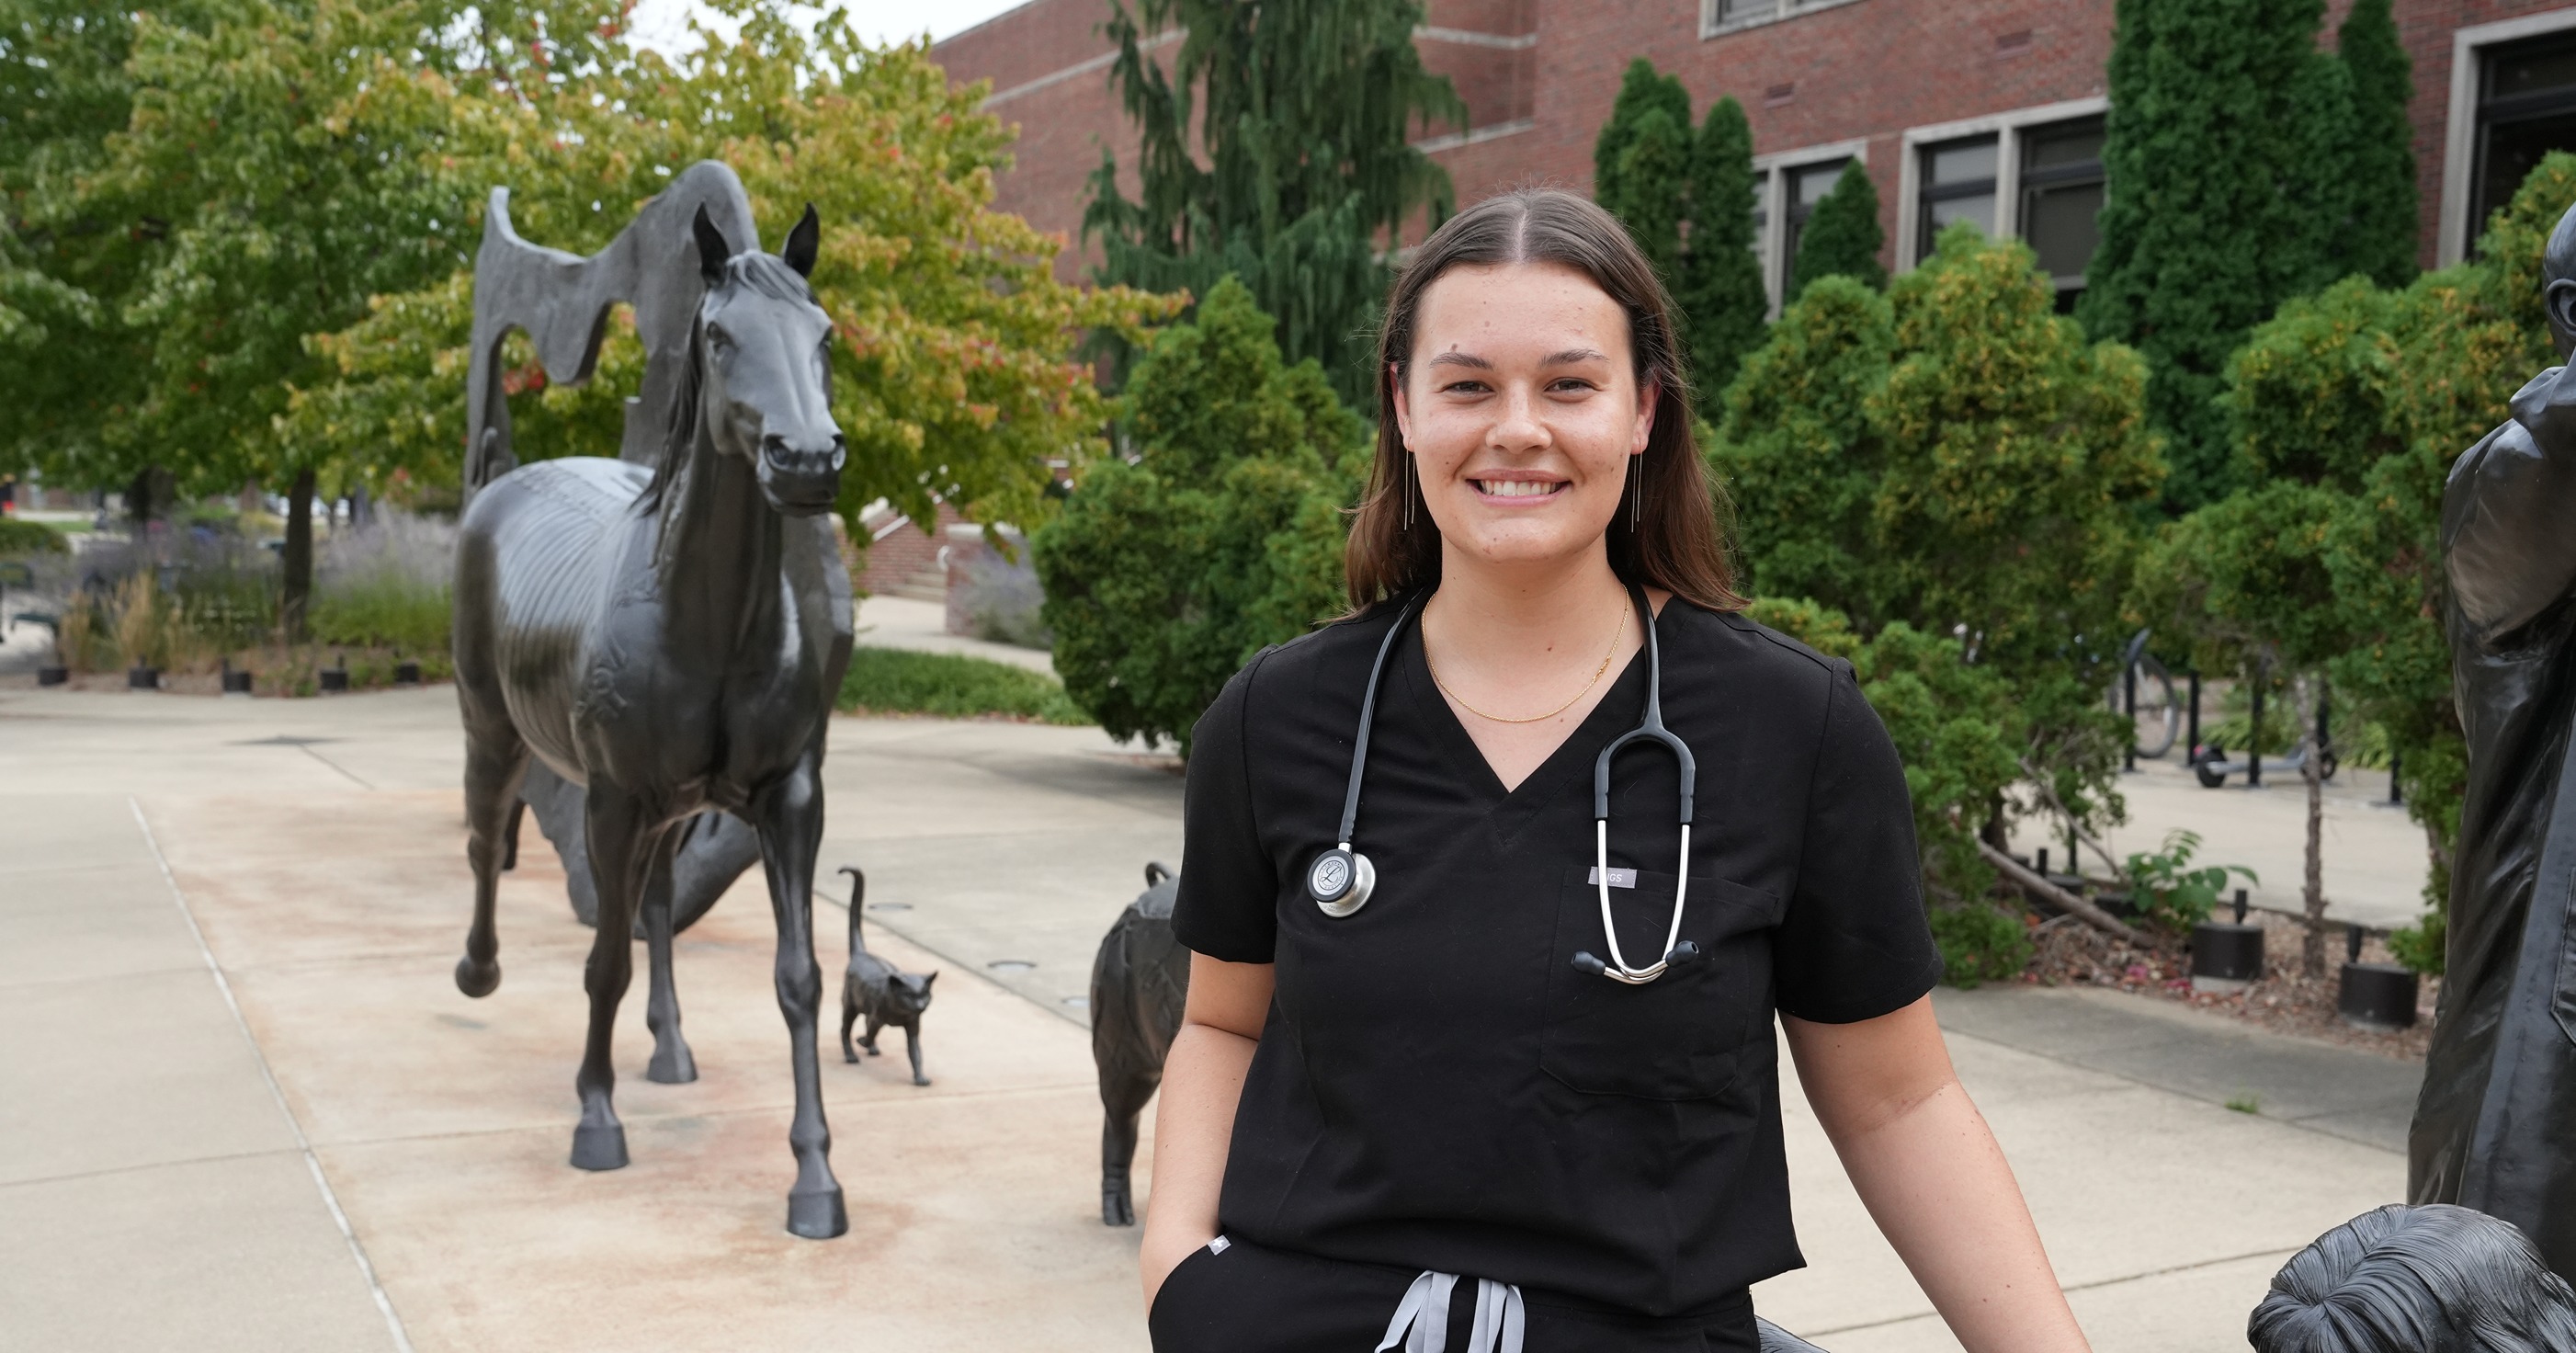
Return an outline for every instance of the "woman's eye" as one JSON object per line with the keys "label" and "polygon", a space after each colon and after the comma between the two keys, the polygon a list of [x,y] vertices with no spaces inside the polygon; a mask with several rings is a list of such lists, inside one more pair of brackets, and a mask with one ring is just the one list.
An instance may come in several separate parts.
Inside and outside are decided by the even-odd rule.
{"label": "woman's eye", "polygon": [[1488,392],[1488,388],[1484,382],[1470,379],[1451,382],[1441,387],[1442,393],[1459,394],[1479,394]]}
{"label": "woman's eye", "polygon": [[1549,384],[1548,389],[1553,393],[1588,392],[1597,388],[1591,381],[1577,377],[1561,377]]}

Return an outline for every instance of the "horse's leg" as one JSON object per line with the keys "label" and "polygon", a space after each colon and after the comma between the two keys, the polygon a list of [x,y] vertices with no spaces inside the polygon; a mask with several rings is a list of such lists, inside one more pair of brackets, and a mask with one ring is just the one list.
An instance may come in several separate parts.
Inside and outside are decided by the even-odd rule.
{"label": "horse's leg", "polygon": [[699,1076],[682,1031],[672,967],[673,921],[673,878],[681,830],[666,833],[660,846],[652,853],[652,863],[640,910],[648,948],[649,972],[647,1023],[655,1039],[655,1049],[648,1066],[647,1079],[656,1083],[673,1084],[694,1082]]}
{"label": "horse's leg", "polygon": [[526,811],[525,800],[515,793],[511,797],[510,807],[505,831],[503,856],[500,868],[505,872],[515,870],[519,850],[520,834]]}
{"label": "horse's leg", "polygon": [[612,1051],[616,1012],[632,976],[632,925],[648,873],[650,852],[658,844],[633,796],[594,777],[585,804],[587,847],[599,903],[593,946],[585,971],[585,988],[590,998],[590,1021],[576,1086],[581,1102],[581,1118],[574,1135],[571,1164],[586,1171],[622,1168],[629,1160],[622,1126],[611,1103],[615,1079]]}
{"label": "horse's leg", "polygon": [[817,1058],[818,1012],[823,979],[814,955],[811,920],[813,874],[824,814],[817,754],[809,751],[793,771],[762,791],[749,806],[749,816],[759,835],[777,930],[774,978],[779,1004],[789,1031],[796,1103],[789,1137],[799,1173],[789,1197],[788,1230],[804,1238],[831,1238],[848,1230],[843,1194],[829,1166],[830,1135],[821,1100]]}
{"label": "horse's leg", "polygon": [[497,988],[501,975],[497,957],[496,907],[498,876],[505,864],[520,781],[529,758],[525,743],[505,720],[468,720],[465,796],[469,831],[468,856],[475,879],[474,911],[465,951],[455,970],[456,985],[468,997],[483,998]]}

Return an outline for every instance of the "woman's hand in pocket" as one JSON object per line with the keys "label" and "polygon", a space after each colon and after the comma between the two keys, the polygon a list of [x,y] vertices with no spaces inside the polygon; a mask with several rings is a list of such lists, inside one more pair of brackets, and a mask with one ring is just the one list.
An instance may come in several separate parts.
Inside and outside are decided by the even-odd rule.
{"label": "woman's hand in pocket", "polygon": [[1145,1309],[1150,1313],[1161,1289],[1172,1273],[1194,1253],[1204,1248],[1214,1238],[1213,1234],[1193,1240],[1176,1226],[1159,1232],[1149,1224],[1140,1248],[1140,1275],[1143,1284]]}

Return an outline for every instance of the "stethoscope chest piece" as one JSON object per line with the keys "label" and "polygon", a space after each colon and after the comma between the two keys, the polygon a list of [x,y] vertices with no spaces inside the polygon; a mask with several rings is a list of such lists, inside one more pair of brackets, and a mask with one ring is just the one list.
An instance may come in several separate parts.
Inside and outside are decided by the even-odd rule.
{"label": "stethoscope chest piece", "polygon": [[1337,918],[1346,917],[1363,908],[1373,891],[1375,879],[1374,869],[1367,857],[1341,846],[1321,852],[1309,867],[1306,882],[1308,893],[1326,915]]}

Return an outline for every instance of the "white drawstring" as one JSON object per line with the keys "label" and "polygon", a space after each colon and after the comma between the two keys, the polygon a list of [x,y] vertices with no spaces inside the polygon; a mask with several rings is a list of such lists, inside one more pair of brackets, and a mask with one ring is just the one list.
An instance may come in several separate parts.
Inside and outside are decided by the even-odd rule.
{"label": "white drawstring", "polygon": [[[1445,1353],[1451,1297],[1459,1276],[1425,1271],[1412,1282],[1375,1353],[1390,1353],[1401,1348],[1401,1353]],[[1478,1278],[1476,1305],[1472,1317],[1469,1346],[1463,1353],[1522,1353],[1525,1324],[1523,1298],[1517,1286]]]}

